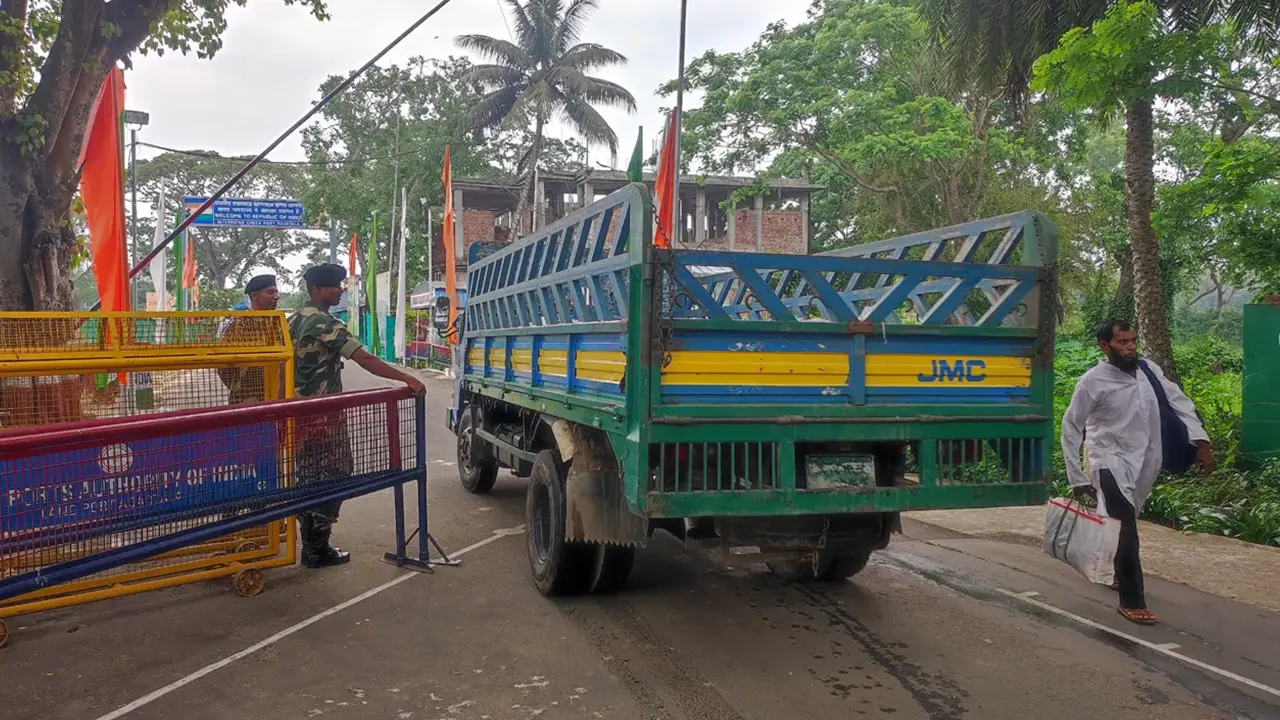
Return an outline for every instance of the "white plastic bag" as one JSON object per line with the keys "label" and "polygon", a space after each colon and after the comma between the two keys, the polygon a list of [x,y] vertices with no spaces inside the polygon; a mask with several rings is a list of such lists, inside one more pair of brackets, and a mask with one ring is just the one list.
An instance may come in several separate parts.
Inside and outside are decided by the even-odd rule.
{"label": "white plastic bag", "polygon": [[1070,565],[1091,582],[1110,586],[1114,578],[1114,560],[1118,544],[1121,524],[1119,520],[1095,513],[1079,505],[1075,500],[1064,498],[1055,498],[1050,500],[1046,510],[1044,533],[1044,549],[1046,553]]}

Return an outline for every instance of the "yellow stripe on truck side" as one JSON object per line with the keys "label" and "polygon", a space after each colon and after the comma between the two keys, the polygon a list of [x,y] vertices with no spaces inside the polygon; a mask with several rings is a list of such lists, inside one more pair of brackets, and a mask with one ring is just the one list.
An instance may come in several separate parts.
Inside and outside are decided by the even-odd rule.
{"label": "yellow stripe on truck side", "polygon": [[662,384],[667,385],[693,385],[698,386],[721,385],[771,386],[831,386],[847,384],[849,374],[849,356],[844,353],[708,351],[676,351],[671,354],[671,363],[662,370]]}
{"label": "yellow stripe on truck side", "polygon": [[867,356],[866,387],[909,387],[956,386],[1024,388],[1030,386],[1031,376],[1030,359],[1025,357],[917,354],[877,354]]}
{"label": "yellow stripe on truck side", "polygon": [[[576,354],[576,377],[585,380],[615,383],[620,382],[624,376],[626,363],[625,353],[619,351],[597,350],[579,350]],[[539,355],[539,372],[544,375],[566,377],[568,352],[562,349],[543,349]]]}
{"label": "yellow stripe on truck side", "polygon": [[[849,377],[849,356],[843,353],[705,351],[676,351],[671,354],[671,362],[662,372],[663,385],[805,387],[845,385]],[[1031,378],[1029,358],[1002,356],[907,354],[873,354],[866,358],[866,387],[926,387],[932,385],[994,387],[1029,387]]]}

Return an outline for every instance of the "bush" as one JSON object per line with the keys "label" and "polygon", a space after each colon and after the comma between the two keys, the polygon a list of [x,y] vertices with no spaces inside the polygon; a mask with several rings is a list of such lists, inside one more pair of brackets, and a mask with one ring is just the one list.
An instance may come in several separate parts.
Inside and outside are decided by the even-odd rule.
{"label": "bush", "polygon": [[1255,543],[1280,546],[1280,461],[1273,461],[1256,472],[1243,472],[1229,468],[1223,469],[1208,477],[1190,476],[1162,481],[1154,488],[1143,511],[1143,518],[1178,529],[1228,536]]}

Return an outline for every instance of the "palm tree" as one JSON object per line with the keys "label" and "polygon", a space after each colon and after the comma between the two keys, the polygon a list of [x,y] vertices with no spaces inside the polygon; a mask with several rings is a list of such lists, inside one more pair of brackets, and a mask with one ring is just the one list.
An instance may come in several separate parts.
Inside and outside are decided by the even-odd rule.
{"label": "palm tree", "polygon": [[[1033,64],[1037,58],[1052,51],[1070,28],[1090,26],[1121,0],[916,0],[919,11],[929,24],[948,53],[958,84],[973,83],[984,89],[1002,88],[1015,109],[1023,107],[1028,97]],[[1125,168],[1126,219],[1134,289],[1135,313],[1145,354],[1176,378],[1165,310],[1158,241],[1150,218],[1155,194],[1153,105],[1150,99],[1134,97],[1125,108],[1126,133]],[[1154,0],[1168,24],[1178,30],[1193,30],[1224,19],[1233,21],[1243,34],[1257,36],[1259,44],[1275,44],[1279,30],[1280,3],[1275,0]]]}
{"label": "palm tree", "polygon": [[532,144],[518,163],[523,187],[516,213],[521,224],[527,204],[532,196],[545,127],[555,115],[580,134],[587,144],[603,144],[616,152],[618,141],[616,135],[594,105],[621,107],[633,113],[637,107],[633,96],[618,84],[586,74],[593,70],[626,63],[626,58],[618,52],[594,43],[578,42],[587,14],[598,7],[598,0],[570,0],[567,5],[560,0],[505,0],[513,21],[514,42],[483,35],[463,35],[456,38],[456,44],[493,62],[473,68],[463,79],[481,85],[485,93],[471,110],[465,121],[470,129],[494,127],[510,120],[533,123]]}

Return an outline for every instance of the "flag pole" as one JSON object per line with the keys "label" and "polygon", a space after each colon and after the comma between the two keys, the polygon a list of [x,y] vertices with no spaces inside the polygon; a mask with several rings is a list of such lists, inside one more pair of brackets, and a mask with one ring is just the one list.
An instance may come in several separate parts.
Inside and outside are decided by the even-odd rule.
{"label": "flag pole", "polygon": [[394,351],[396,360],[403,362],[405,354],[406,332],[407,291],[406,284],[406,262],[405,257],[407,245],[406,241],[407,229],[407,188],[401,187],[400,208],[401,212],[400,223],[400,232],[397,259],[395,319],[394,326]]}
{"label": "flag pole", "polygon": [[681,138],[683,122],[683,100],[685,80],[685,63],[687,0],[681,0],[678,60],[678,75],[675,112],[674,163],[671,228],[670,238],[672,249],[682,230],[680,220],[680,196]]}

